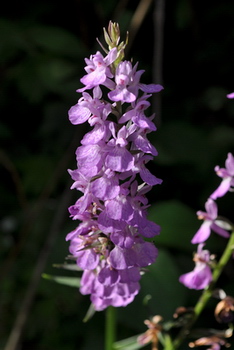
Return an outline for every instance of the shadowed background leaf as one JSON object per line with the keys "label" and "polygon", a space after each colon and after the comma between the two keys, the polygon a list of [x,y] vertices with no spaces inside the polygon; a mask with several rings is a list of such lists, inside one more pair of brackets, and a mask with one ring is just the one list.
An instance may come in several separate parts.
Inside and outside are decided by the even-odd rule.
{"label": "shadowed background leaf", "polygon": [[[118,21],[125,40],[125,31],[129,29],[141,1],[129,0],[80,0],[63,3],[34,0],[15,3],[5,2],[1,5],[0,28],[0,76],[1,82],[0,105],[1,110],[0,131],[1,145],[0,170],[1,174],[0,225],[1,292],[0,301],[0,348],[6,350],[16,350],[16,347],[4,348],[20,311],[27,290],[35,277],[35,269],[46,249],[45,268],[40,272],[24,325],[20,330],[19,348],[26,350],[78,350],[103,349],[104,315],[98,312],[84,325],[83,320],[90,305],[90,299],[79,294],[78,290],[39,278],[43,272],[49,275],[60,274],[52,265],[56,263],[63,264],[68,253],[68,245],[65,241],[66,234],[75,228],[76,223],[70,221],[66,206],[59,212],[64,190],[72,184],[66,168],[75,169],[75,151],[85,131],[83,127],[71,126],[66,115],[68,110],[81,96],[75,92],[81,86],[80,79],[84,74],[84,59],[100,49],[96,41],[96,36],[103,42],[102,29],[111,19]],[[196,211],[203,208],[205,200],[219,182],[213,170],[215,165],[223,165],[227,152],[234,152],[234,103],[226,98],[226,93],[233,92],[233,46],[234,34],[233,23],[234,3],[228,0],[207,2],[177,0],[172,3],[165,2],[160,36],[163,44],[156,54],[160,56],[161,65],[155,67],[155,17],[156,0],[152,2],[133,35],[128,57],[139,62],[139,69],[145,69],[144,83],[154,82],[163,84],[165,88],[160,96],[161,107],[160,126],[151,139],[160,154],[153,162],[149,163],[150,170],[165,181],[148,195],[151,205],[150,218],[162,226],[162,234],[154,239],[159,251],[158,262],[143,276],[141,292],[129,307],[118,310],[118,338],[123,339],[145,331],[144,320],[159,312],[167,320],[179,303],[192,304],[199,294],[188,294],[187,290],[178,283],[178,276],[193,267],[190,241],[199,224],[196,218]],[[222,279],[222,288],[233,291],[233,263],[230,263]],[[231,193],[225,201],[220,201],[222,215],[233,216],[233,203]],[[225,243],[215,235],[209,245],[219,253]],[[61,276],[80,278],[80,272],[61,269]],[[208,309],[201,322],[213,324],[212,310]],[[68,204],[73,204],[78,196],[74,190]],[[50,231],[54,231],[54,243],[48,246]],[[155,71],[160,71],[162,81],[156,81]]]}

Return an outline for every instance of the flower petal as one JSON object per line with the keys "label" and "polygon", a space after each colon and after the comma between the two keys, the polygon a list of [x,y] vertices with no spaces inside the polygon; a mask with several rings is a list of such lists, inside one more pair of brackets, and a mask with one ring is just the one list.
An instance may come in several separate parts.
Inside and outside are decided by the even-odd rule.
{"label": "flower petal", "polygon": [[68,114],[70,122],[75,125],[85,123],[83,122],[87,121],[91,114],[90,110],[89,109],[78,104],[76,104],[69,109]]}
{"label": "flower petal", "polygon": [[108,168],[114,171],[121,172],[127,171],[131,169],[132,168],[134,163],[134,159],[130,152],[126,149],[124,147],[116,146],[107,154],[106,158],[105,163],[107,167]]}
{"label": "flower petal", "polygon": [[210,198],[212,198],[213,200],[217,200],[216,199],[224,196],[229,190],[231,186],[232,178],[233,177],[228,177],[224,179],[216,190],[211,194]]}
{"label": "flower petal", "polygon": [[207,240],[210,235],[210,231],[211,231],[210,227],[212,223],[213,222],[209,220],[205,220],[204,222],[194,236],[191,242],[194,244],[201,243]]}
{"label": "flower petal", "polygon": [[218,234],[223,237],[228,238],[230,237],[230,234],[225,230],[219,226],[214,222],[211,226],[211,229]]}
{"label": "flower petal", "polygon": [[188,273],[184,274],[180,276],[179,281],[185,285],[187,287],[191,289],[199,290],[203,289],[208,286],[212,279],[212,274],[210,268],[206,265],[204,263],[204,266],[197,268],[197,267],[192,271]]}

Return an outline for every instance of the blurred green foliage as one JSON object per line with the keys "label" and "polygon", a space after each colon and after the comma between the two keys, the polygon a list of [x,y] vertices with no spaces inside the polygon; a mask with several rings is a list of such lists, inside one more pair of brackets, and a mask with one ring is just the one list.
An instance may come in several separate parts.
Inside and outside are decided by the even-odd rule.
{"label": "blurred green foliage", "polygon": [[[75,90],[81,86],[79,80],[84,73],[84,59],[99,49],[96,36],[103,42],[102,29],[111,19],[119,22],[124,37],[140,1],[79,0],[62,3],[35,0],[21,3],[5,3],[1,6],[0,27],[0,77],[1,83],[0,106],[1,110],[0,129],[1,212],[0,221],[1,296],[0,301],[0,348],[4,348],[26,294],[32,283],[36,268],[41,258],[45,264],[42,272],[56,275],[65,273],[52,267],[53,263],[63,263],[68,253],[68,245],[65,241],[65,236],[75,225],[70,221],[66,208],[75,201],[77,193],[68,194],[71,181],[66,169],[75,167],[75,150],[85,130],[85,126],[74,127],[68,122],[67,111],[79,98]],[[226,94],[234,90],[233,76],[234,70],[234,29],[233,25],[234,5],[231,1],[206,1],[178,0],[165,3],[163,45],[162,82],[165,88],[161,95],[161,121],[157,132],[150,136],[160,155],[149,165],[151,171],[164,180],[163,184],[152,190],[149,199],[152,205],[148,215],[163,227],[161,236],[154,238],[159,251],[158,262],[143,276],[141,292],[129,307],[118,310],[118,339],[134,335],[145,330],[144,319],[159,313],[168,321],[178,305],[192,306],[200,292],[188,292],[178,281],[178,276],[192,268],[192,247],[189,242],[199,225],[196,219],[196,211],[203,208],[207,197],[220,182],[212,170],[216,164],[223,165],[228,151],[234,152],[234,102],[226,99]],[[89,306],[89,299],[80,295],[76,288],[71,288],[40,278],[30,306],[20,345],[21,350],[78,350],[103,349],[104,313],[96,313],[88,323],[82,323]],[[154,1],[137,31],[128,54],[135,62],[139,60],[139,68],[147,70],[143,78],[151,82],[155,68],[152,60],[155,45],[154,28]],[[221,280],[223,288],[232,291],[234,281],[232,261]],[[233,204],[230,194],[224,200],[220,200],[221,214],[233,218]],[[224,242],[216,236],[211,239],[210,247],[219,255]],[[210,307],[201,323],[217,328]],[[80,277],[78,272],[66,271],[67,276]]]}

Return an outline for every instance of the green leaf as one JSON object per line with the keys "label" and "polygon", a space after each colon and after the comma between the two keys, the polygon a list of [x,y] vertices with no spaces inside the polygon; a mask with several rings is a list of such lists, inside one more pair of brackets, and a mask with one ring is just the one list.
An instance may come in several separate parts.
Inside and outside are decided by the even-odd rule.
{"label": "green leaf", "polygon": [[0,21],[0,53],[1,51],[0,59],[0,63],[6,62],[9,64],[10,59],[16,59],[20,53],[22,56],[22,52],[26,52],[30,50],[30,46],[26,37],[23,32],[23,31],[21,27],[17,21],[1,18]]}
{"label": "green leaf", "polygon": [[53,264],[53,267],[57,268],[66,269],[64,270],[79,271],[84,271],[76,264],[69,264],[63,263],[65,264]]}
{"label": "green leaf", "polygon": [[160,155],[161,156],[154,160],[164,165],[171,165],[186,164],[186,167],[192,166],[196,168],[196,170],[203,174],[210,166],[210,161],[209,157],[212,150],[207,140],[207,133],[202,129],[186,122],[179,121],[175,120],[177,121],[168,122],[158,131],[157,140],[157,149]]}
{"label": "green leaf", "polygon": [[[46,53],[39,53],[35,56],[29,56],[23,60],[20,64],[15,66],[11,71],[11,75],[15,82],[21,94],[25,96],[31,103],[37,103],[44,98],[45,93],[51,92],[62,95],[64,94],[64,88],[67,81],[73,77],[76,71],[76,66],[66,59],[62,57],[56,57],[49,55]],[[37,84],[34,82],[37,81]]]}
{"label": "green leaf", "polygon": [[80,284],[80,278],[74,277],[60,276],[56,276],[43,273],[42,276],[44,278],[55,282],[61,284],[68,286],[73,287],[79,288]]}
{"label": "green leaf", "polygon": [[32,42],[42,49],[47,52],[51,52],[52,53],[63,57],[66,56],[77,58],[85,55],[85,51],[84,47],[79,39],[72,33],[68,31],[63,28],[51,26],[39,25],[35,26],[31,27],[29,31],[28,36],[30,36]]}
{"label": "green leaf", "polygon": [[177,26],[179,29],[183,29],[189,26],[191,23],[193,19],[193,10],[190,2],[189,2],[185,0],[180,0],[182,1],[178,1],[177,4],[175,13],[175,17]]}
{"label": "green leaf", "polygon": [[[134,301],[125,308],[119,309],[118,316],[122,323],[138,332],[144,332],[146,328],[143,321],[154,315],[161,315],[165,322],[172,319],[175,310],[179,305],[183,305],[186,301],[188,291],[179,281],[179,276],[181,275],[181,271],[177,264],[176,258],[165,249],[160,248],[158,257],[155,263],[148,267],[146,272],[142,277],[141,282],[141,288],[139,293],[136,297]],[[146,306],[144,302],[147,296],[148,302]]]}
{"label": "green leaf", "polygon": [[156,245],[161,245],[170,248],[174,248],[178,249],[182,251],[186,251],[190,252],[194,251],[194,247],[191,243],[191,240],[197,229],[199,228],[200,222],[198,221],[196,213],[191,208],[179,201],[175,200],[168,200],[156,204],[149,208],[149,219],[155,222],[161,226],[161,231],[160,235],[155,238]]}
{"label": "green leaf", "polygon": [[91,319],[95,313],[96,311],[94,308],[94,306],[95,305],[91,304],[83,320],[84,324],[85,323]]}
{"label": "green leaf", "polygon": [[165,334],[164,339],[164,350],[175,350],[173,344],[171,337],[167,334]]}
{"label": "green leaf", "polygon": [[146,345],[142,345],[138,343],[137,339],[139,335],[137,335],[132,337],[113,343],[113,350],[135,350],[143,348]]}
{"label": "green leaf", "polygon": [[141,283],[141,288],[140,295],[145,295],[150,294],[152,297],[150,301],[148,302],[148,306],[151,310],[151,315],[161,315],[164,321],[170,320],[175,310],[179,305],[183,305],[186,299],[187,295],[187,290],[179,281],[179,277],[181,273],[179,268],[176,263],[176,259],[169,252],[169,251],[161,248],[157,259],[155,263],[148,267],[148,271],[146,273],[142,278]]}
{"label": "green leaf", "polygon": [[225,152],[227,152],[231,149],[233,149],[234,143],[234,128],[232,128],[228,125],[219,125],[219,126],[212,129],[209,135],[209,141],[215,151],[213,152],[217,155],[218,154],[226,156]]}
{"label": "green leaf", "polygon": [[22,175],[22,182],[26,193],[36,195],[40,194],[45,185],[48,181],[49,176],[53,173],[55,165],[55,161],[51,156],[41,153],[37,154],[34,154],[17,159],[16,163],[17,167]]}

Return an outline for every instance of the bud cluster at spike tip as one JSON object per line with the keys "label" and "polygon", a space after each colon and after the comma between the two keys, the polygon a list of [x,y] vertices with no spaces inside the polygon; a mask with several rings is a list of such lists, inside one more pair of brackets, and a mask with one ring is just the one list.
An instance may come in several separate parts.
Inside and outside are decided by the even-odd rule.
{"label": "bud cluster at spike tip", "polygon": [[151,265],[157,258],[157,249],[152,242],[148,242],[143,238],[152,238],[160,233],[160,227],[147,219],[147,209],[149,205],[146,194],[154,185],[161,184],[160,180],[147,169],[146,163],[157,155],[157,151],[147,138],[147,133],[157,130],[152,120],[154,116],[147,117],[144,112],[150,105],[148,100],[152,93],[158,92],[164,88],[159,84],[151,84],[147,85],[139,82],[144,71],[137,69],[137,64],[133,66],[131,62],[122,60],[123,56],[124,43],[119,44],[119,27],[110,21],[108,32],[104,31],[110,49],[105,51],[105,56],[99,51],[85,59],[85,74],[81,81],[84,87],[76,91],[82,94],[76,105],[72,106],[69,111],[69,118],[72,124],[77,125],[87,121],[91,125],[91,130],[85,134],[76,152],[77,170],[68,170],[74,182],[71,189],[76,189],[82,194],[73,206],[69,208],[71,219],[81,221],[76,229],[69,233],[65,239],[70,241],[69,249],[77,264],[84,271],[81,280],[80,292],[85,295],[90,294],[91,301],[95,309],[99,311],[111,305],[115,307],[125,306],[133,301],[139,290],[139,282],[141,275],[141,269]]}

